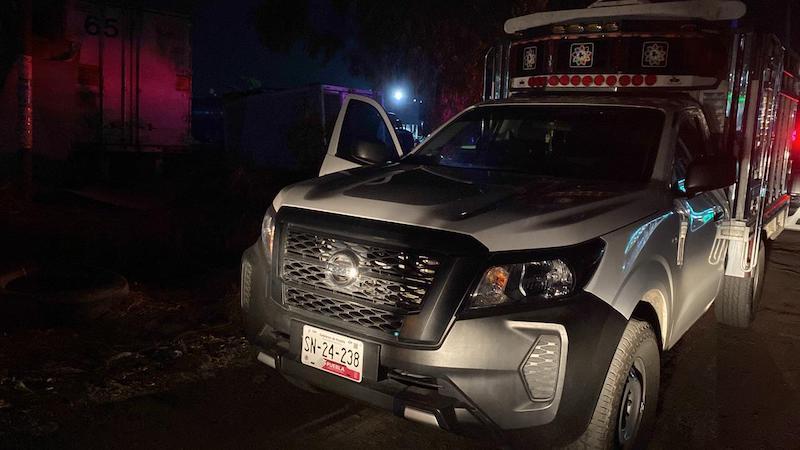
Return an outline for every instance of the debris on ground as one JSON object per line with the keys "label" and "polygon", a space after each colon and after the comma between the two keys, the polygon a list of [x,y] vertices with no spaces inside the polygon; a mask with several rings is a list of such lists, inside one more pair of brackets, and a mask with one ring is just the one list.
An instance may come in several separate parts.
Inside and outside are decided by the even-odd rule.
{"label": "debris on ground", "polygon": [[145,395],[168,391],[182,385],[213,377],[221,370],[252,365],[252,354],[238,324],[238,272],[234,269],[225,269],[206,276],[205,285],[172,288],[140,283],[133,284],[129,295],[115,302],[104,314],[89,322],[28,327],[4,332],[0,338],[0,436],[9,433],[25,436],[43,436],[59,431],[59,417],[96,405],[118,402]]}

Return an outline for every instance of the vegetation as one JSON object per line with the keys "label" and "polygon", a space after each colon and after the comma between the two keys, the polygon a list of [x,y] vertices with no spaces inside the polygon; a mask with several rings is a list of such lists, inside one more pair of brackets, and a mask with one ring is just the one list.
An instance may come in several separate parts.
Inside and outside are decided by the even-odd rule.
{"label": "vegetation", "polygon": [[[254,22],[265,46],[273,51],[285,51],[297,44],[301,44],[308,54],[326,59],[342,53],[353,75],[363,76],[381,88],[400,82],[406,84],[417,96],[434,100],[428,115],[433,124],[438,124],[469,104],[479,100],[481,91],[483,57],[486,51],[502,34],[503,23],[507,18],[541,10],[548,6],[548,0],[481,0],[466,2],[459,0],[443,0],[432,2],[421,0],[399,0],[392,2],[377,2],[366,0],[302,0],[291,2],[279,0],[263,0],[253,13]],[[582,1],[558,2],[551,0],[549,7],[573,6],[565,3],[586,3]]]}

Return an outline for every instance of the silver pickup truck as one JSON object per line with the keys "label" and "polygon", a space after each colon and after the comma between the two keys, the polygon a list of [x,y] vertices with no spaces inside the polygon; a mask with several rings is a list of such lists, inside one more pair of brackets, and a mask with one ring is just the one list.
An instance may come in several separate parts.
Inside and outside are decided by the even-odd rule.
{"label": "silver pickup truck", "polygon": [[[755,313],[764,269],[765,241],[777,233],[787,208],[760,201],[756,222],[749,223],[752,201],[737,192],[767,193],[767,187],[753,188],[755,181],[780,178],[755,156],[752,138],[723,144],[714,135],[706,105],[674,84],[708,83],[707,78],[668,75],[562,74],[514,76],[513,66],[503,94],[461,112],[408,154],[403,154],[386,112],[374,100],[353,95],[345,100],[319,177],[287,187],[277,195],[263,220],[261,239],[243,254],[241,302],[247,335],[258,351],[258,359],[301,387],[330,391],[393,411],[401,417],[472,436],[500,438],[514,445],[636,448],[645,444],[655,419],[660,373],[660,352],[670,349],[717,300],[716,315],[722,322],[746,327]],[[794,103],[762,111],[745,100],[726,107],[741,107],[741,138],[764,111],[782,118]],[[530,50],[542,40],[509,45],[504,54],[519,54],[523,64],[535,68],[547,46]],[[577,62],[586,63],[587,49],[601,49],[600,40],[580,44],[581,35],[567,41],[560,35],[552,39],[579,51]],[[643,46],[648,55],[669,48],[657,42]]]}
{"label": "silver pickup truck", "polygon": [[[727,173],[704,161],[708,132],[699,106],[690,99],[583,97],[488,102],[467,110],[398,162],[336,172],[282,189],[264,219],[262,239],[243,255],[243,305],[248,335],[267,360],[290,378],[395,410],[403,416],[455,430],[486,425],[504,431],[538,426],[554,435],[565,435],[565,428],[607,423],[610,403],[624,394],[627,414],[618,419],[625,435],[633,437],[641,421],[652,421],[659,381],[659,351],[671,347],[714,301],[723,279],[723,266],[707,262],[716,234],[715,222],[727,217],[729,206],[722,188],[733,183],[733,166]],[[379,163],[388,157],[373,126],[338,140],[339,152],[328,159],[325,166]],[[380,112],[365,99],[350,98],[347,110],[369,112],[380,118]],[[370,119],[351,115],[344,118],[367,123]],[[681,236],[683,217],[690,225]]]}

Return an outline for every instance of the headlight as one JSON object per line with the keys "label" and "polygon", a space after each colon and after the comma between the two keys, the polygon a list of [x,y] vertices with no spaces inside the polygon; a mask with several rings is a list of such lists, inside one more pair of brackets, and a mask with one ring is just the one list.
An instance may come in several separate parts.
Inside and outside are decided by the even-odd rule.
{"label": "headlight", "polygon": [[275,224],[274,220],[275,212],[271,206],[267,211],[262,221],[261,230],[261,241],[268,261],[271,262],[275,230]]}
{"label": "headlight", "polygon": [[555,299],[567,296],[574,292],[576,276],[567,263],[560,259],[548,259],[525,263],[495,266],[490,268],[486,271],[477,287],[470,297],[469,308],[480,308],[524,302],[538,299],[543,300]]}

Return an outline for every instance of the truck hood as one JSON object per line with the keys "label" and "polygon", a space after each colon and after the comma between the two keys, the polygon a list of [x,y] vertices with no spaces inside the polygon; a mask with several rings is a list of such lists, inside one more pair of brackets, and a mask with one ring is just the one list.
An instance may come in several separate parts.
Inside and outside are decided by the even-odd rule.
{"label": "truck hood", "polygon": [[635,185],[610,182],[592,182],[540,177],[517,173],[412,165],[397,164],[380,168],[362,168],[340,172],[296,184],[280,191],[273,204],[275,209],[288,206],[370,219],[437,229],[471,235],[492,251],[502,251],[557,247],[577,244],[603,235],[668,208],[671,201],[663,184],[656,183]]}

